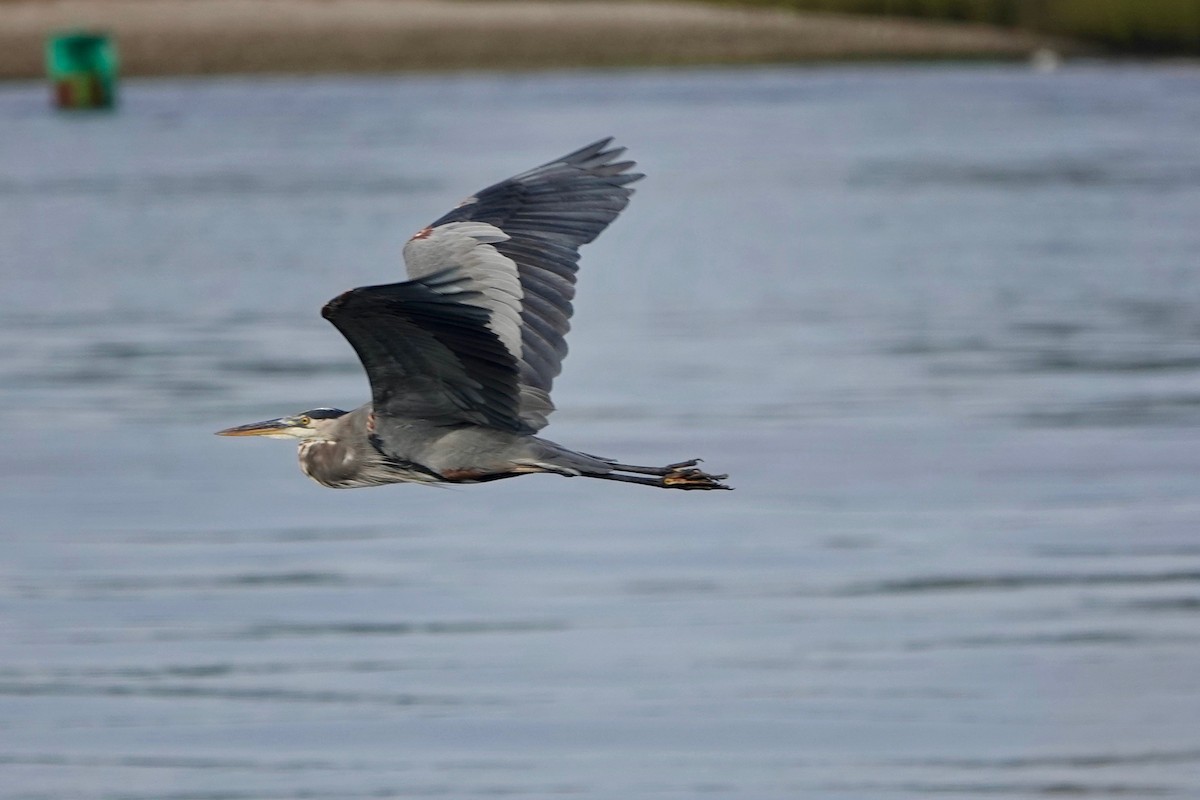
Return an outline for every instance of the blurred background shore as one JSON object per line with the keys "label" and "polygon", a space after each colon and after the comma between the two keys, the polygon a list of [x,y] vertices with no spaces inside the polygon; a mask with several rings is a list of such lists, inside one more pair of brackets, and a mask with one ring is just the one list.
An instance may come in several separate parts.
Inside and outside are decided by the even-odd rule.
{"label": "blurred background shore", "polygon": [[353,73],[416,70],[498,69],[801,62],[809,60],[1019,58],[1044,49],[1061,53],[1104,52],[1111,49],[1181,53],[1195,52],[1200,38],[1200,12],[1189,3],[1097,2],[932,2],[793,0],[719,4],[516,0],[446,2],[442,0],[0,0],[0,79],[33,78],[43,73],[43,44],[48,34],[67,28],[102,30],[117,37],[125,75],[156,75],[267,73]]}

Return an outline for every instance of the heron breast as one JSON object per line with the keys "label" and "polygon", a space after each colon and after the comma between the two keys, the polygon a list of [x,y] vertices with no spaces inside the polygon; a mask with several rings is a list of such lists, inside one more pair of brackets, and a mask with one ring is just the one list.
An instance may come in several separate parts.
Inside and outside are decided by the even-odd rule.
{"label": "heron breast", "polygon": [[328,487],[341,488],[358,484],[356,477],[359,465],[353,452],[342,444],[334,441],[310,440],[299,443],[299,460],[302,471],[310,478]]}

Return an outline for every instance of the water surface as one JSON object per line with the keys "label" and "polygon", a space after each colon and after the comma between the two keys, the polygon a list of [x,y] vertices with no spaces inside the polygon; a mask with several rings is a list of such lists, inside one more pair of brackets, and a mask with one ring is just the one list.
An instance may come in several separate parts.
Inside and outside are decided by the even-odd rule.
{"label": "water surface", "polygon": [[[7,798],[354,798],[499,795],[597,798],[1136,797],[1200,795],[1200,632],[1200,272],[1200,86],[1195,68],[1091,66],[1040,74],[1018,67],[765,69],[471,77],[128,81],[117,114],[67,118],[50,112],[42,85],[0,86],[0,397],[5,413],[0,449],[0,796]],[[626,214],[584,254],[575,326],[549,437],[639,464],[702,456],[737,487],[736,493],[684,493],[540,476],[467,488],[325,491],[300,475],[289,444],[213,438],[214,429],[322,405],[357,406],[367,389],[347,344],[317,314],[322,303],[347,287],[398,279],[404,239],[480,186],[612,133],[648,173]]]}

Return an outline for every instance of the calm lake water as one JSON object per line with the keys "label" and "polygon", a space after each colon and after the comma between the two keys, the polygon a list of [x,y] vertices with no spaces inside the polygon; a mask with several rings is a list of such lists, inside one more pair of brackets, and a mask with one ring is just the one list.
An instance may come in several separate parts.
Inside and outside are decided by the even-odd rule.
{"label": "calm lake water", "polygon": [[[489,796],[606,798],[1200,797],[1200,68],[1084,65],[1044,75],[1022,67],[860,67],[448,77],[127,81],[118,113],[67,117],[50,112],[42,84],[0,84],[0,783],[3,799],[239,800]],[[212,430],[322,405],[357,406],[367,389],[350,348],[317,311],[340,290],[401,278],[400,247],[410,234],[481,186],[611,133],[648,173],[626,214],[584,254],[575,327],[549,438],[640,464],[704,456],[738,491],[688,494],[544,475],[466,488],[323,489],[300,475],[290,443],[214,438]]]}

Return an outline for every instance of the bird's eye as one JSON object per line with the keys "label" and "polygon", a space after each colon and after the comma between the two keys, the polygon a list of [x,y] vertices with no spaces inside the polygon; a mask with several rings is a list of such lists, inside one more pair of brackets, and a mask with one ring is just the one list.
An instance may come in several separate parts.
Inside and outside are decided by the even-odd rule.
{"label": "bird's eye", "polygon": [[311,422],[311,418],[306,415],[302,415],[299,420],[300,424],[305,427],[309,426]]}

